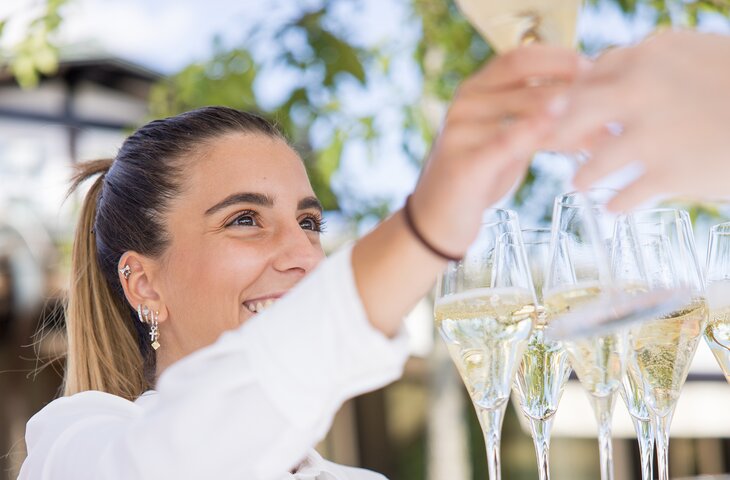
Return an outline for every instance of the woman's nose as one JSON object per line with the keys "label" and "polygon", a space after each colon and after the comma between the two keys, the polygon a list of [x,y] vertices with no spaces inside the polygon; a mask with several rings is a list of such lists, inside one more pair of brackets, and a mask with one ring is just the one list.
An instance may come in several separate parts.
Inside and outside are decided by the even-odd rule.
{"label": "woman's nose", "polygon": [[309,234],[297,224],[295,227],[284,229],[279,233],[277,240],[277,251],[274,260],[273,265],[276,270],[284,272],[289,271],[299,271],[304,274],[309,272],[323,259],[324,255],[323,251],[319,242],[313,242],[311,238],[312,234]]}

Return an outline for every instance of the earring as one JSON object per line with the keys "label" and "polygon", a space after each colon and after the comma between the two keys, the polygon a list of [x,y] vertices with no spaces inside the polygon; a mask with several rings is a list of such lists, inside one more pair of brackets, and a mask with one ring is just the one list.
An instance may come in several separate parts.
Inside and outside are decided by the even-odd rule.
{"label": "earring", "polygon": [[150,330],[150,340],[152,341],[151,345],[155,351],[160,347],[160,343],[158,342],[159,336],[158,322],[159,316],[159,311],[155,311],[153,316],[152,323]]}
{"label": "earring", "polygon": [[138,317],[140,322],[149,324],[150,322],[150,312],[149,308],[145,305],[146,306],[142,306],[142,304],[138,304],[137,311]]}
{"label": "earring", "polygon": [[150,333],[149,331],[151,345],[156,351],[161,346],[159,342],[159,328],[158,324],[159,316],[159,311],[155,311],[154,315],[146,305],[138,304],[137,312],[140,322],[150,325]]}
{"label": "earring", "polygon": [[119,273],[123,275],[125,279],[128,279],[131,274],[131,268],[129,265],[125,265],[122,269],[119,269]]}

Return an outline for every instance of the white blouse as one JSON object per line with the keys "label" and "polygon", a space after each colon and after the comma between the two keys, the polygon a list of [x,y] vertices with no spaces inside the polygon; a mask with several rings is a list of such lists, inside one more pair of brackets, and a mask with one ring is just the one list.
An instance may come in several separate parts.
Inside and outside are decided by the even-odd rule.
{"label": "white blouse", "polygon": [[408,352],[404,334],[390,340],[370,325],[356,289],[351,266],[351,248],[345,248],[326,260],[287,295],[237,329],[225,333],[213,344],[189,355],[166,369],[157,382],[157,390],[146,392],[134,402],[104,392],[88,391],[54,400],[29,420],[26,431],[27,456],[18,480],[146,479],[327,480],[383,480],[382,475],[329,463],[311,449],[325,435],[337,410],[346,399],[385,385],[399,377]]}

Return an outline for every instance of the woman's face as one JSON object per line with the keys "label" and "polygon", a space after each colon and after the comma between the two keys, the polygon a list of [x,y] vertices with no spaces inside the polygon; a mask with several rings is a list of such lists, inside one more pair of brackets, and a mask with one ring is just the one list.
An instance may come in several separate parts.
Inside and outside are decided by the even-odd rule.
{"label": "woman's face", "polygon": [[167,222],[171,244],[158,261],[157,285],[166,315],[160,323],[160,353],[166,348],[166,364],[215,341],[222,332],[239,326],[291,289],[325,257],[320,243],[321,207],[314,194],[302,162],[296,153],[282,141],[258,134],[235,133],[218,138],[185,171],[182,194],[172,202]]}

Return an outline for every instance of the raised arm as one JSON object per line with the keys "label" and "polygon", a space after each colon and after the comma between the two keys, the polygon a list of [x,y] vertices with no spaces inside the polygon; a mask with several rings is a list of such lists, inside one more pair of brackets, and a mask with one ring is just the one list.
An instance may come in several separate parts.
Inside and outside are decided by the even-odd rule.
{"label": "raised arm", "polygon": [[[448,256],[459,257],[476,236],[483,210],[504,196],[524,173],[531,158],[551,124],[546,115],[548,105],[557,95],[562,94],[581,69],[585,67],[585,61],[570,51],[536,45],[511,52],[492,61],[461,86],[447,115],[442,132],[434,146],[411,201],[412,223],[430,245]],[[446,261],[426,248],[405,222],[403,211],[399,211],[359,242],[353,251],[353,265],[358,288],[370,320],[380,330],[391,336],[399,327],[401,318],[432,286],[436,277],[445,267]],[[534,78],[549,78],[553,80],[534,87]]]}

